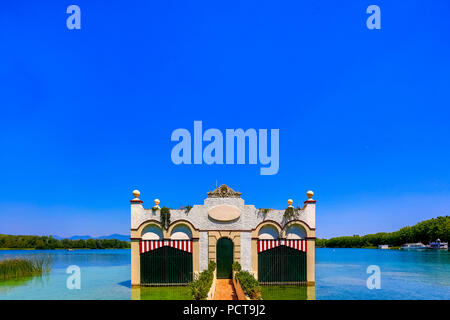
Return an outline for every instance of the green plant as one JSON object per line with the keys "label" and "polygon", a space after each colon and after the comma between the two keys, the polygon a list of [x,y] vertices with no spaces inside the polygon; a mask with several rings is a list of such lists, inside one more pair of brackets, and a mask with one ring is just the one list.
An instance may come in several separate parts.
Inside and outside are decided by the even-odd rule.
{"label": "green plant", "polygon": [[262,213],[265,217],[271,209],[265,208],[260,208],[259,211],[259,213]]}
{"label": "green plant", "polygon": [[210,260],[208,266],[208,270],[212,272],[214,272],[216,268],[216,262],[212,260]]}
{"label": "green plant", "polygon": [[161,225],[164,229],[168,230],[170,223],[170,209],[166,207],[162,207],[160,213],[160,219]]}
{"label": "green plant", "polygon": [[188,214],[193,207],[194,206],[188,205],[183,208],[184,209],[186,214]]}
{"label": "green plant", "polygon": [[242,288],[247,295],[252,299],[258,300],[261,299],[261,287],[258,281],[247,271],[241,271],[236,274],[236,278],[239,282]]}
{"label": "green plant", "polygon": [[214,276],[213,271],[212,271],[208,269],[200,273],[200,274],[197,279],[192,282],[191,281],[190,287],[193,298],[193,299],[198,300],[203,300],[207,298],[210,289],[213,281]]}
{"label": "green plant", "polygon": [[288,221],[297,218],[301,209],[302,208],[298,208],[300,207],[295,208],[292,206],[288,206],[285,210],[284,214],[283,216],[285,221]]}
{"label": "green plant", "polygon": [[236,261],[234,263],[233,261],[232,267],[233,271],[239,272],[242,269],[240,263]]}
{"label": "green plant", "polygon": [[51,269],[53,262],[50,256],[41,256],[28,259],[21,258],[13,259],[7,259],[0,262],[0,280],[4,280],[14,278],[18,278],[31,276],[42,275],[48,273]]}

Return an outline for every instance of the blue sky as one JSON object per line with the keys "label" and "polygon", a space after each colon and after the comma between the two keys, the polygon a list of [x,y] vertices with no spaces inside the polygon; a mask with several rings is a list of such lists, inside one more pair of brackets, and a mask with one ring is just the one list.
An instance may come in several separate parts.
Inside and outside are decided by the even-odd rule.
{"label": "blue sky", "polygon": [[[181,205],[202,203],[207,191],[214,189],[217,180],[241,192],[247,203],[260,207],[285,208],[288,197],[301,206],[307,190],[314,190],[317,203],[317,236],[324,237],[392,231],[428,218],[450,214],[450,96],[449,1],[260,1],[48,1],[42,2],[5,0],[0,8],[0,233],[15,234],[99,235],[129,232],[129,202],[132,189],[139,188],[144,206],[151,207],[153,198],[159,198],[162,205],[177,208]],[[280,129],[280,169],[276,176],[260,176],[259,165],[174,165],[171,160],[171,132],[179,127],[193,131],[193,120],[202,120],[204,128]],[[372,3],[381,7],[381,30],[367,30],[365,10]],[[67,30],[66,9],[72,3],[81,7],[81,30]]]}

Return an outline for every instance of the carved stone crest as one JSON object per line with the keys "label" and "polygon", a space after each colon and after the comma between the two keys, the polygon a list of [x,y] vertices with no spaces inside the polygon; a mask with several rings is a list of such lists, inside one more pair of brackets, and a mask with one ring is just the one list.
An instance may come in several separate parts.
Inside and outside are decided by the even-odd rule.
{"label": "carved stone crest", "polygon": [[211,191],[207,193],[209,198],[240,198],[241,194],[240,192],[237,192],[227,186],[227,185],[224,184],[222,185],[213,191]]}

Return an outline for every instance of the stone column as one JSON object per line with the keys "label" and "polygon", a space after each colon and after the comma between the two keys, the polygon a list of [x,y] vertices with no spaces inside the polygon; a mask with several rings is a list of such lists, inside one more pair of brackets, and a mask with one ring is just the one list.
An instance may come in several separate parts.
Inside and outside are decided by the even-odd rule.
{"label": "stone column", "polygon": [[197,238],[193,238],[192,245],[193,264],[193,273],[195,274],[199,274],[200,270],[199,262],[200,252],[199,239]]}
{"label": "stone column", "polygon": [[314,286],[315,284],[315,238],[307,238],[307,285],[310,286]]}
{"label": "stone column", "polygon": [[257,246],[257,242],[258,238],[252,238],[251,242],[252,260],[252,272],[255,278],[258,279],[258,257]]}
{"label": "stone column", "polygon": [[140,284],[140,260],[139,247],[140,239],[132,239],[131,242],[131,285],[134,286],[139,286]]}
{"label": "stone column", "polygon": [[315,286],[315,210],[316,200],[312,199],[314,194],[312,191],[308,191],[307,194],[308,200],[304,201],[305,206],[311,216],[313,224],[312,225],[312,229],[306,239],[307,241],[307,286]]}
{"label": "stone column", "polygon": [[[141,240],[139,235],[139,238],[131,238],[131,286],[140,286],[140,254],[139,245]],[[143,201],[139,200],[140,193],[138,190],[134,190],[133,193],[134,199],[130,200],[131,206],[131,218],[132,222],[134,213],[141,210]]]}

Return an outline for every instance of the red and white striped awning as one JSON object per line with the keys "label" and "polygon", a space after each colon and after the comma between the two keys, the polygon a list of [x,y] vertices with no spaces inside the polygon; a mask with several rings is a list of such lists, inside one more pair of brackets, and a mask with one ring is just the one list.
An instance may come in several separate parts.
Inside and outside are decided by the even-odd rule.
{"label": "red and white striped awning", "polygon": [[192,253],[192,240],[141,240],[140,243],[140,254],[154,250],[160,248],[164,246],[168,246],[174,248],[184,251]]}
{"label": "red and white striped awning", "polygon": [[277,240],[258,240],[258,253],[274,248],[280,246],[287,246],[291,248],[305,252],[307,251],[307,245],[306,240],[294,239],[295,240],[285,239],[281,239]]}

